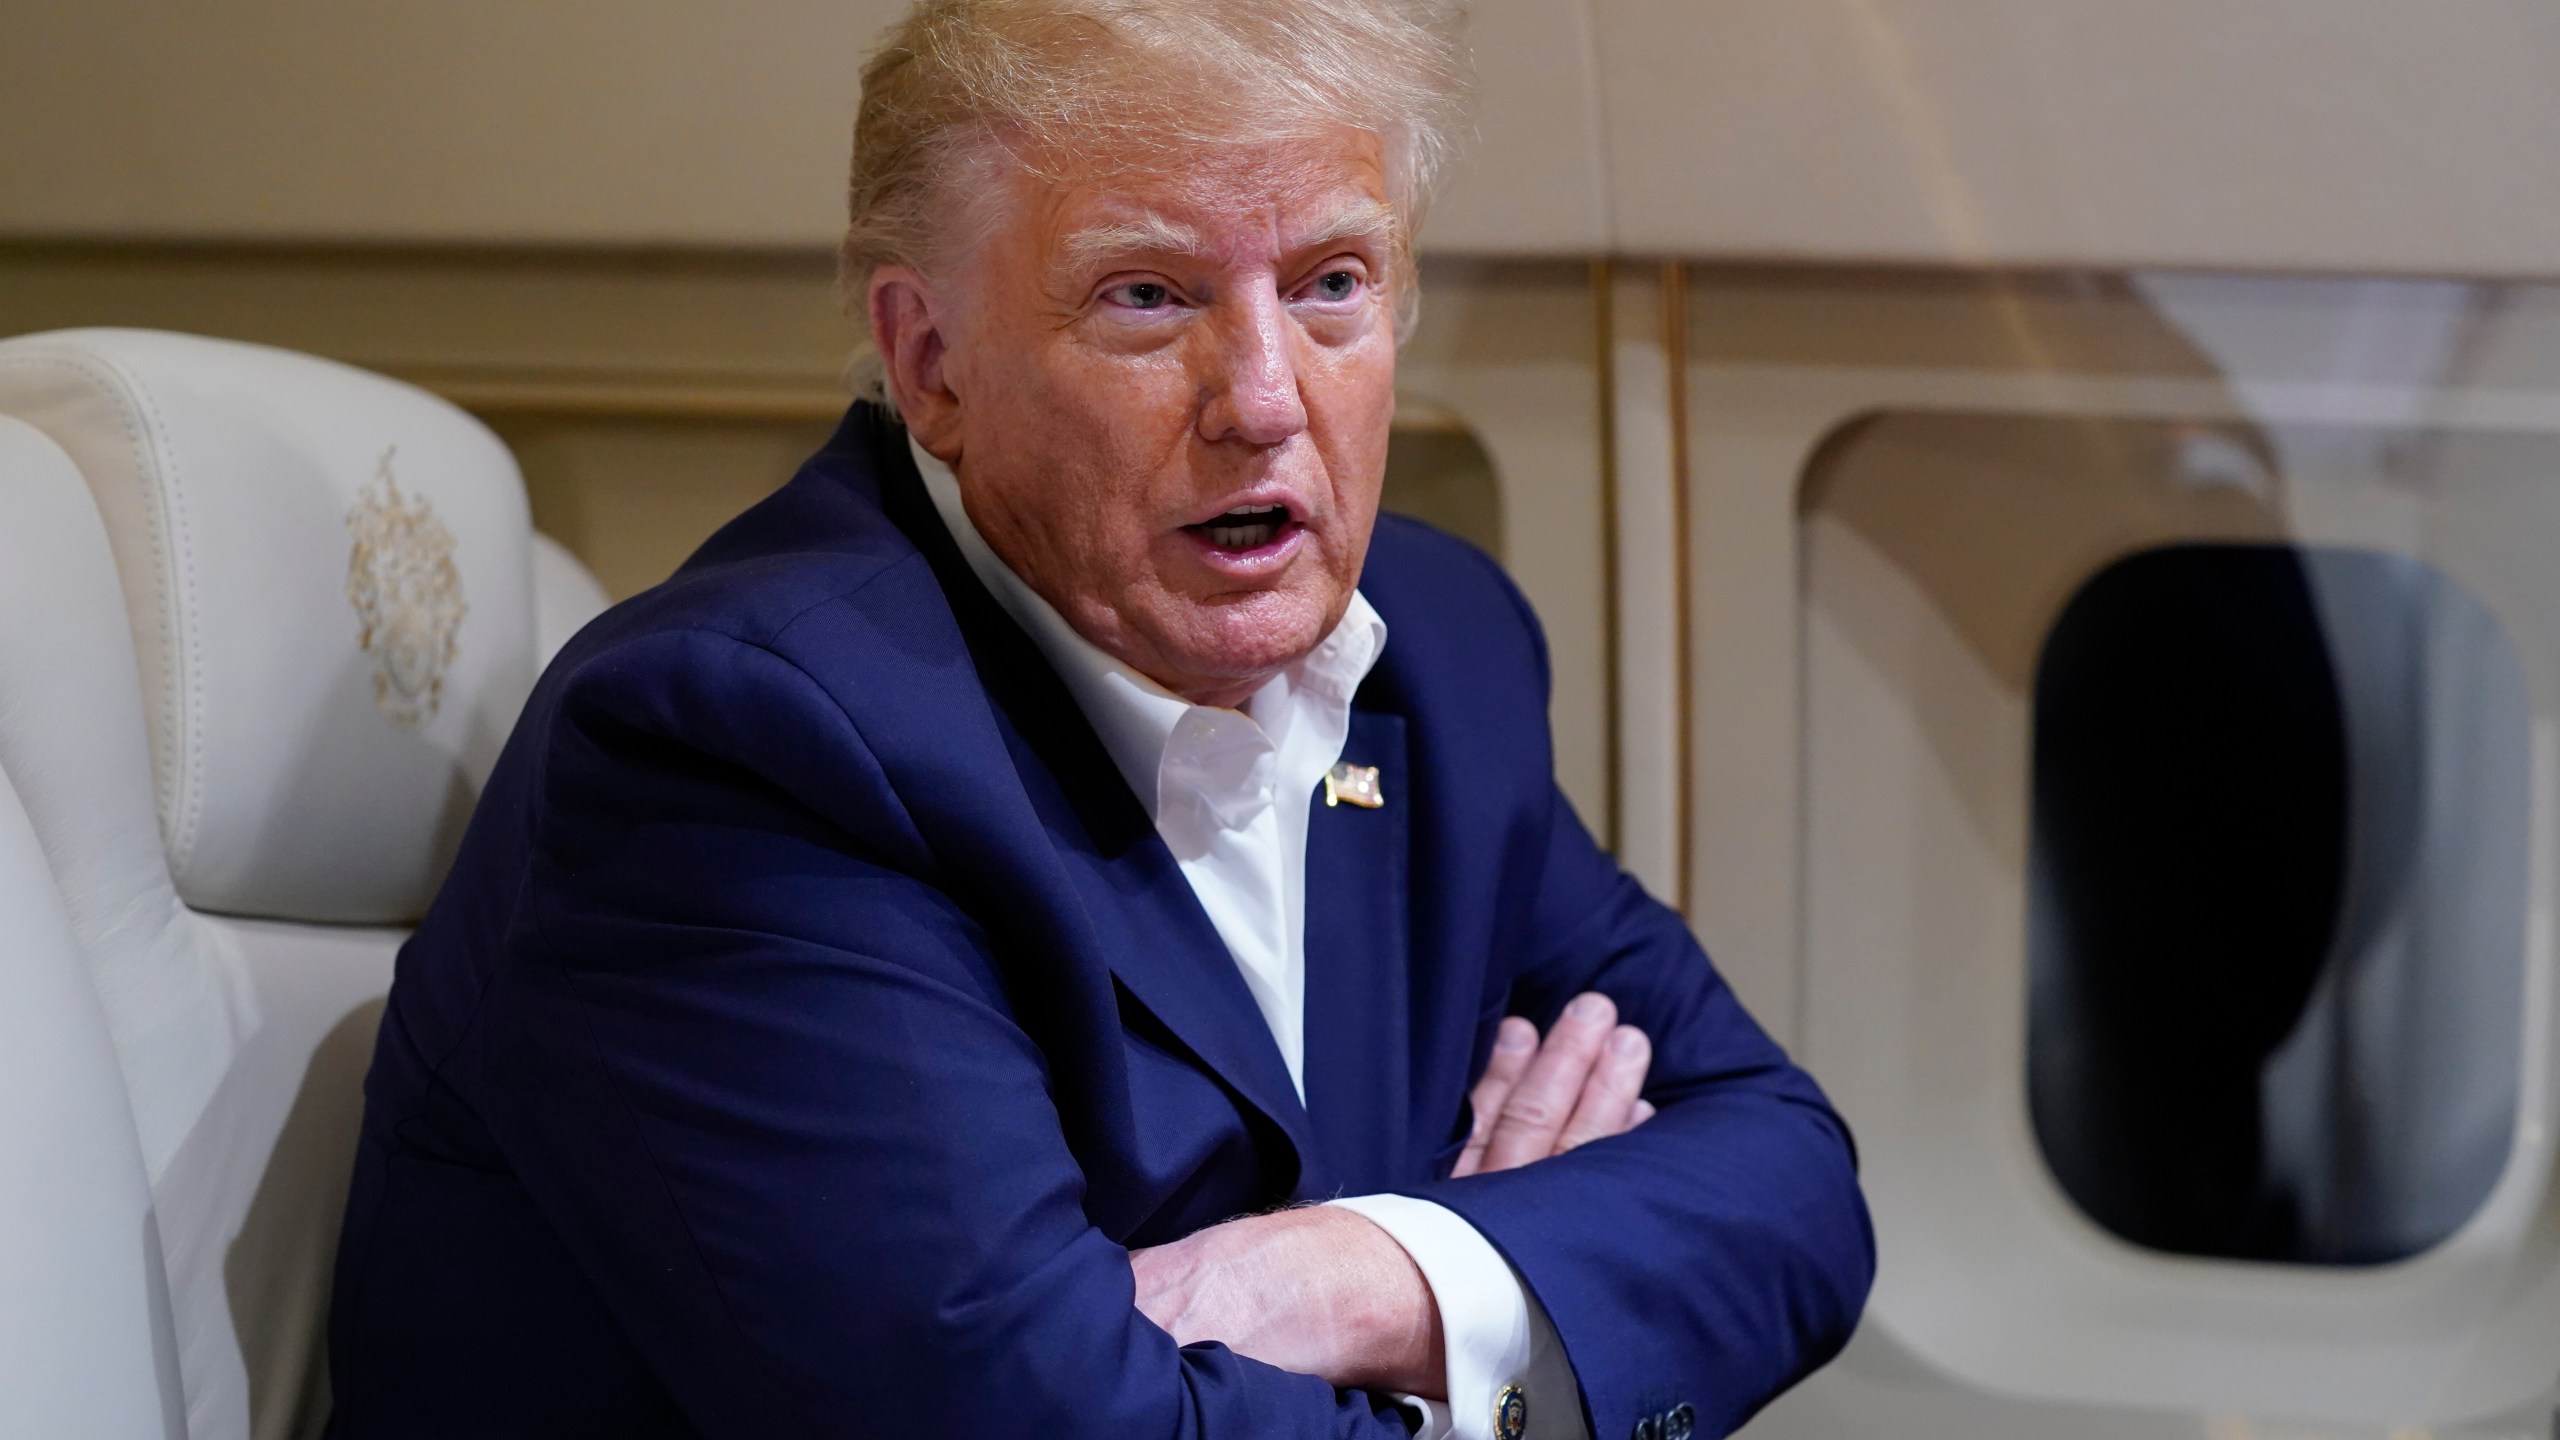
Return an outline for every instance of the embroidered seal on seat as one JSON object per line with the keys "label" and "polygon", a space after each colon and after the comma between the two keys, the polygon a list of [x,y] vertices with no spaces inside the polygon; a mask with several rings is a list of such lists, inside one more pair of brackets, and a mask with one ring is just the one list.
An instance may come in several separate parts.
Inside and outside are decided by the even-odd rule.
{"label": "embroidered seal on seat", "polygon": [[353,537],[346,592],[360,622],[359,645],[372,659],[376,708],[395,726],[412,729],[432,717],[440,706],[443,678],[458,652],[458,630],[467,612],[454,559],[455,540],[424,497],[405,498],[392,471],[396,445],[385,451],[374,477],[359,494],[345,520]]}

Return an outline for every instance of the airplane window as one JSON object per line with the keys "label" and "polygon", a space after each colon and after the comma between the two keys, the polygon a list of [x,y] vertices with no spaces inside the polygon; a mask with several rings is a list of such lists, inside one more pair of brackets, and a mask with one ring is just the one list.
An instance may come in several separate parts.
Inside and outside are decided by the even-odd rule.
{"label": "airplane window", "polygon": [[2523,672],[2498,624],[2476,598],[2423,562],[2376,552],[2272,544],[2183,544],[2139,552],[2100,571],[2074,594],[2046,639],[2033,682],[2028,1072],[2032,1126],[2051,1172],[2085,1214],[2123,1239],[2161,1252],[2352,1266],[2402,1260],[2444,1240],[2479,1208],[2507,1162],[2517,1100],[2525,939],[2529,708]]}

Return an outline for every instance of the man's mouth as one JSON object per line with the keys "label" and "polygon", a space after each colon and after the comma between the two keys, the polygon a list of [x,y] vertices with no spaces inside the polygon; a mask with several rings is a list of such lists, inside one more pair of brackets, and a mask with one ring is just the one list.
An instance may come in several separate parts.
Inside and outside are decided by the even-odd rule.
{"label": "man's mouth", "polygon": [[1234,552],[1252,552],[1271,544],[1288,530],[1292,518],[1287,505],[1237,506],[1208,521],[1183,527],[1189,531],[1204,538],[1217,549]]}

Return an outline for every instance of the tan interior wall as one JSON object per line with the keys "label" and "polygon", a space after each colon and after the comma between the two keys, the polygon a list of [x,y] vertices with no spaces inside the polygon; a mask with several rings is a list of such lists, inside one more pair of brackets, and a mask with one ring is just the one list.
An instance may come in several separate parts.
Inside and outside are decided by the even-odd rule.
{"label": "tan interior wall", "polygon": [[2209,385],[2215,368],[2118,277],[2085,274],[1921,271],[1834,267],[1690,266],[1682,276],[1677,347],[1686,523],[1660,543],[1678,548],[1690,700],[1677,720],[1688,798],[1681,824],[1693,924],[1752,1011],[1779,1034],[1798,1040],[1805,859],[1798,827],[1806,777],[1802,768],[1800,483],[1821,436],[1906,386],[2032,385],[2068,375],[2135,375]]}
{"label": "tan interior wall", "polygon": [[[0,235],[335,241],[826,247],[841,226],[843,173],[862,57],[906,0],[575,0],[537,5],[513,0],[228,0],[219,6],[172,0],[41,1],[0,6]],[[1461,181],[1440,207],[1430,234],[1443,247],[1513,254],[1577,253],[1602,247],[1605,221],[1590,9],[1549,0],[1478,0],[1468,26],[1483,90],[1471,141],[1480,179]]]}
{"label": "tan interior wall", "polygon": [[1769,258],[2121,268],[2163,266],[2532,276],[2560,273],[2560,170],[2546,160],[2560,140],[2560,32],[2541,0],[1779,0],[1595,0],[1613,247],[1717,259]]}
{"label": "tan interior wall", "polygon": [[[1468,26],[1481,84],[1470,160],[1422,238],[1444,252],[1522,256],[1633,254],[2013,265],[2194,266],[2512,275],[2560,275],[2560,32],[2542,0],[1821,0],[1472,0]],[[437,0],[51,0],[0,5],[0,236],[821,247],[833,240],[859,57],[901,0]]]}
{"label": "tan interior wall", "polygon": [[670,419],[520,412],[487,417],[524,467],[536,526],[581,556],[614,598],[625,598],[663,580],[715,529],[781,484],[827,439],[833,424],[823,420]]}

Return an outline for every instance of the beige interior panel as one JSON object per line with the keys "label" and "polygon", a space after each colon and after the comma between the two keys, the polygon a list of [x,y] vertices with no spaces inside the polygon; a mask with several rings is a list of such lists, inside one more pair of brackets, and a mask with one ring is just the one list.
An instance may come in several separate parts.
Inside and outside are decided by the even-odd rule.
{"label": "beige interior panel", "polygon": [[[2371,1270],[2276,1269],[2139,1253],[2080,1216],[2045,1173],[2026,1122],[2022,1059],[2027,685],[2043,630],[2077,585],[2123,552],[2173,538],[2277,538],[2424,557],[2480,599],[2520,647],[2549,644],[2550,434],[2560,430],[2553,296],[2547,287],[2379,280],[1696,267],[1687,272],[1685,407],[1691,500],[1695,924],[1748,1003],[1817,1070],[1860,1135],[1883,1261],[1876,1300],[1851,1354],[1754,1422],[1767,1440],[1892,1431],[1942,1440],[2276,1435],[2335,1440],[2522,1433],[2549,1416],[2547,1325],[2560,1284],[2545,1267],[2548,1164],[2541,1120],[2519,1125],[2519,1157],[2468,1229],[2420,1260]],[[2550,1104],[2548,990],[2527,981],[2525,1108]],[[2531,866],[2549,885],[2551,734],[2536,739]],[[2534,900],[2532,975],[2549,967],[2547,901]],[[2549,654],[2527,662],[2537,711],[2549,710]]]}
{"label": "beige interior panel", "polygon": [[1684,306],[1678,266],[1611,265],[1607,270],[1610,505],[1613,580],[1615,849],[1620,862],[1658,898],[1688,909],[1688,812],[1692,797],[1684,735],[1693,694],[1684,626],[1689,554],[1681,521],[1683,437],[1677,411],[1679,334]]}
{"label": "beige interior panel", "polygon": [[[714,6],[659,0],[526,5],[502,0],[243,0],[214,6],[144,0],[0,6],[0,235],[829,248],[841,227],[842,186],[861,57],[905,6],[896,0],[745,0]],[[1466,163],[1477,175],[1451,194],[1427,237],[1434,246],[1497,253],[1565,253],[1601,249],[1607,233],[1590,17],[1586,1],[1487,0],[1469,20],[1483,92]]]}
{"label": "beige interior panel", "polygon": [[2198,266],[2524,275],[2560,270],[2560,85],[2560,34],[2540,0],[2438,0],[2422,5],[2316,0],[1724,0],[1599,0],[1599,47],[1616,248],[1704,257],[1782,257],[1942,263]]}
{"label": "beige interior panel", "polygon": [[217,335],[322,354],[435,388],[475,408],[601,407],[658,412],[711,409],[806,418],[840,408],[843,367],[854,336],[835,299],[832,260],[821,253],[628,252],[590,249],[411,248],[38,242],[0,245],[0,333],[89,325],[133,325]]}
{"label": "beige interior panel", "polygon": [[1484,255],[1582,255],[1604,253],[1610,246],[1605,149],[1599,110],[1600,83],[1592,0],[1482,0],[1469,6],[1468,29],[1477,80],[1473,133],[1463,145],[1456,171],[1420,235],[1429,250]]}
{"label": "beige interior panel", "polygon": [[1606,841],[1611,833],[1608,544],[1604,526],[1604,428],[1598,291],[1589,265],[1440,259],[1426,264],[1422,326],[1400,355],[1398,391],[1405,424],[1438,415],[1464,427],[1485,450],[1499,485],[1504,564],[1539,614],[1547,633],[1553,669],[1552,720],[1559,781],[1587,824]]}
{"label": "beige interior panel", "polygon": [[187,237],[823,245],[837,226],[858,56],[896,7],[881,0],[745,0],[714,6],[671,0],[578,0],[548,5],[495,0],[239,0],[214,6],[153,0],[85,0],[76,4],[11,4],[0,14],[0,233]]}
{"label": "beige interior panel", "polygon": [[[1480,84],[1474,143],[1424,242],[1434,250],[1494,255],[1635,254],[1976,264],[2205,266],[2513,275],[2560,274],[2559,37],[2539,0],[2164,0],[2136,6],[2081,0],[1481,0],[1469,19]],[[891,0],[520,5],[474,0],[419,7],[380,0],[246,0],[219,6],[95,0],[0,10],[0,235],[822,248],[834,239],[858,58],[899,7]]]}
{"label": "beige interior panel", "polygon": [[626,598],[663,580],[717,528],[785,482],[833,430],[828,421],[714,421],[523,412],[488,416],[525,471],[535,527],[577,553],[614,599]]}
{"label": "beige interior panel", "polygon": [[[2512,1163],[2456,1241],[2389,1268],[2251,1265],[2148,1253],[2103,1233],[2058,1190],[2028,1130],[2025,1099],[2031,688],[2042,644],[2075,589],[2125,554],[2190,541],[2338,546],[2423,560],[2479,597],[2514,642],[2546,727],[2554,677],[2555,578],[2529,538],[2560,532],[2552,435],[2510,430],[2418,432],[2211,415],[2126,419],[2098,410],[2028,415],[1894,411],[1853,421],[1827,439],[1808,468],[1803,508],[1805,1050],[1863,1136],[1864,1178],[1887,1254],[1868,1322],[1964,1385],[2060,1400],[2354,1420],[2441,1422],[2510,1410],[2548,1384],[2548,1365],[2515,1365],[2495,1338],[2512,1327],[2539,1334],[2556,1311],[2548,1263],[2526,1246],[2550,1173],[2541,1120],[2548,1074],[2532,1060]],[[2532,1053],[2548,1043],[2550,1016],[2537,999],[2520,1018]]]}
{"label": "beige interior panel", "polygon": [[2133,377],[2160,394],[2148,402],[2206,408],[2228,403],[2214,365],[2119,276],[1693,266],[1686,272],[1682,370],[1691,585],[1688,624],[1694,695],[1687,726],[1692,923],[1749,1005],[1777,1034],[1799,1038],[1803,895],[1800,884],[1801,738],[1798,487],[1823,437],[1875,405],[2053,401],[2092,385],[2111,397]]}

